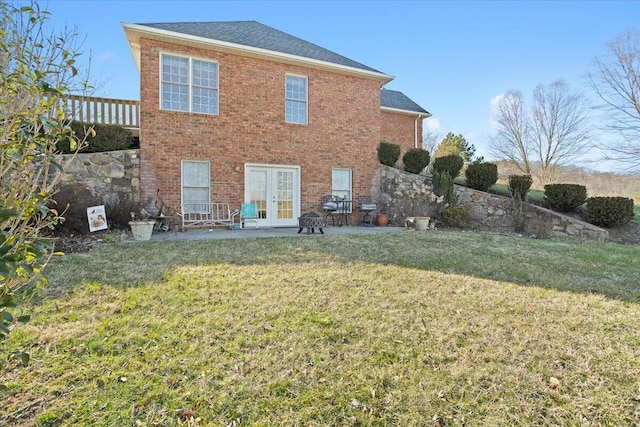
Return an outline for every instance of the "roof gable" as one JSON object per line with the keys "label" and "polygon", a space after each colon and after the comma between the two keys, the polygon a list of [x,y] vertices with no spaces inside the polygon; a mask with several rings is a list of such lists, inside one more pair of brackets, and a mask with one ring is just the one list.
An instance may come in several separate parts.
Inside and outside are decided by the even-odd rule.
{"label": "roof gable", "polygon": [[387,109],[402,113],[415,114],[417,113],[425,115],[428,117],[432,115],[426,110],[401,92],[382,88],[380,94],[381,106],[383,109]]}
{"label": "roof gable", "polygon": [[139,25],[215,40],[288,54],[375,72],[379,71],[314,44],[255,21],[233,21],[231,22],[194,22],[172,23],[151,23]]}
{"label": "roof gable", "polygon": [[255,21],[231,21],[227,22],[197,22],[122,24],[136,62],[139,69],[139,56],[140,38],[145,37],[166,40],[186,44],[193,44],[207,48],[217,48],[238,51],[242,54],[249,55],[268,56],[272,58],[284,61],[301,62],[313,65],[356,74],[379,80],[384,84],[393,79],[393,77],[324,48]]}

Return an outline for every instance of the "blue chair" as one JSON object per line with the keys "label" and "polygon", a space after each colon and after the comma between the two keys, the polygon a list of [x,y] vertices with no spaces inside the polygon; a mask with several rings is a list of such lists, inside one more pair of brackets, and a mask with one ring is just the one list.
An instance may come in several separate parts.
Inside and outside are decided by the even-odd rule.
{"label": "blue chair", "polygon": [[241,227],[245,228],[247,222],[252,222],[255,224],[255,228],[258,229],[258,210],[256,202],[243,202],[241,206],[240,219]]}

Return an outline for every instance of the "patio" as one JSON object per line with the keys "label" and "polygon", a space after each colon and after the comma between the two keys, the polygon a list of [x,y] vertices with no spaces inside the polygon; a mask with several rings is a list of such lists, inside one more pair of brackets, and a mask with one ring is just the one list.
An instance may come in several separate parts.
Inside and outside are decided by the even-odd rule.
{"label": "patio", "polygon": [[[151,241],[181,241],[215,239],[256,238],[281,237],[320,238],[323,236],[317,229],[312,235],[305,232],[298,234],[298,226],[295,227],[261,228],[255,229],[251,228],[243,229],[234,229],[220,228],[208,229],[204,228],[200,229],[191,229],[184,231],[171,230],[164,232],[156,232],[152,234]],[[334,235],[364,233],[368,234],[381,233],[389,233],[406,231],[403,227],[373,227],[351,226],[330,226],[324,228],[324,235]],[[133,237],[126,241],[134,242]]]}

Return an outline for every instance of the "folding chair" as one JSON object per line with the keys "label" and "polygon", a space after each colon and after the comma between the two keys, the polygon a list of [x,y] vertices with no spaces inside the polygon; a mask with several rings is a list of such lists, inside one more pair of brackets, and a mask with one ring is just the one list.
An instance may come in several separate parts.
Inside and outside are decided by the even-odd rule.
{"label": "folding chair", "polygon": [[253,221],[257,230],[258,228],[258,213],[257,204],[254,202],[243,202],[241,206],[240,219],[241,227],[244,228],[246,227],[246,223]]}

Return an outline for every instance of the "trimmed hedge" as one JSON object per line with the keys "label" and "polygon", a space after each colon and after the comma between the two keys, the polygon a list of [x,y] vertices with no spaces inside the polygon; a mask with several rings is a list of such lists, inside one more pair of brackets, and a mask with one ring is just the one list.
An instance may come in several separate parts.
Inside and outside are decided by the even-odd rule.
{"label": "trimmed hedge", "polygon": [[379,143],[378,150],[378,158],[381,164],[392,167],[394,167],[400,156],[400,152],[401,150],[399,145],[386,142],[383,141]]}
{"label": "trimmed hedge", "polygon": [[[87,144],[79,151],[83,153],[88,153],[112,151],[128,149],[133,147],[133,139],[130,130],[126,129],[118,125],[94,124],[75,121],[70,124],[78,140],[82,141],[86,137]],[[68,140],[58,142],[56,147],[61,153],[66,154],[74,152],[70,148]],[[87,136],[87,131],[93,126],[95,133],[94,137],[90,132]]]}
{"label": "trimmed hedge", "polygon": [[519,196],[520,200],[525,200],[528,192],[531,186],[533,181],[531,175],[510,175],[508,179],[509,181],[508,188],[509,186],[509,192],[512,197]]}
{"label": "trimmed hedge", "polygon": [[622,197],[592,197],[587,199],[587,210],[586,215],[587,221],[595,225],[605,227],[614,227],[626,224],[634,217],[634,206],[633,199]]}
{"label": "trimmed hedge", "polygon": [[449,155],[435,158],[433,165],[433,172],[448,172],[452,178],[456,178],[459,174],[464,164],[463,159],[458,155]]}
{"label": "trimmed hedge", "polygon": [[545,192],[545,198],[550,208],[555,211],[562,212],[575,212],[579,206],[585,203],[587,199],[587,190],[585,186],[576,184],[549,184],[544,186]]}
{"label": "trimmed hedge", "polygon": [[414,148],[406,152],[403,157],[403,160],[405,171],[411,173],[418,174],[427,167],[430,161],[430,155],[428,151],[421,148]]}
{"label": "trimmed hedge", "polygon": [[477,163],[471,163],[465,172],[466,182],[469,187],[481,191],[486,191],[498,181],[498,169],[496,164],[492,163]]}

